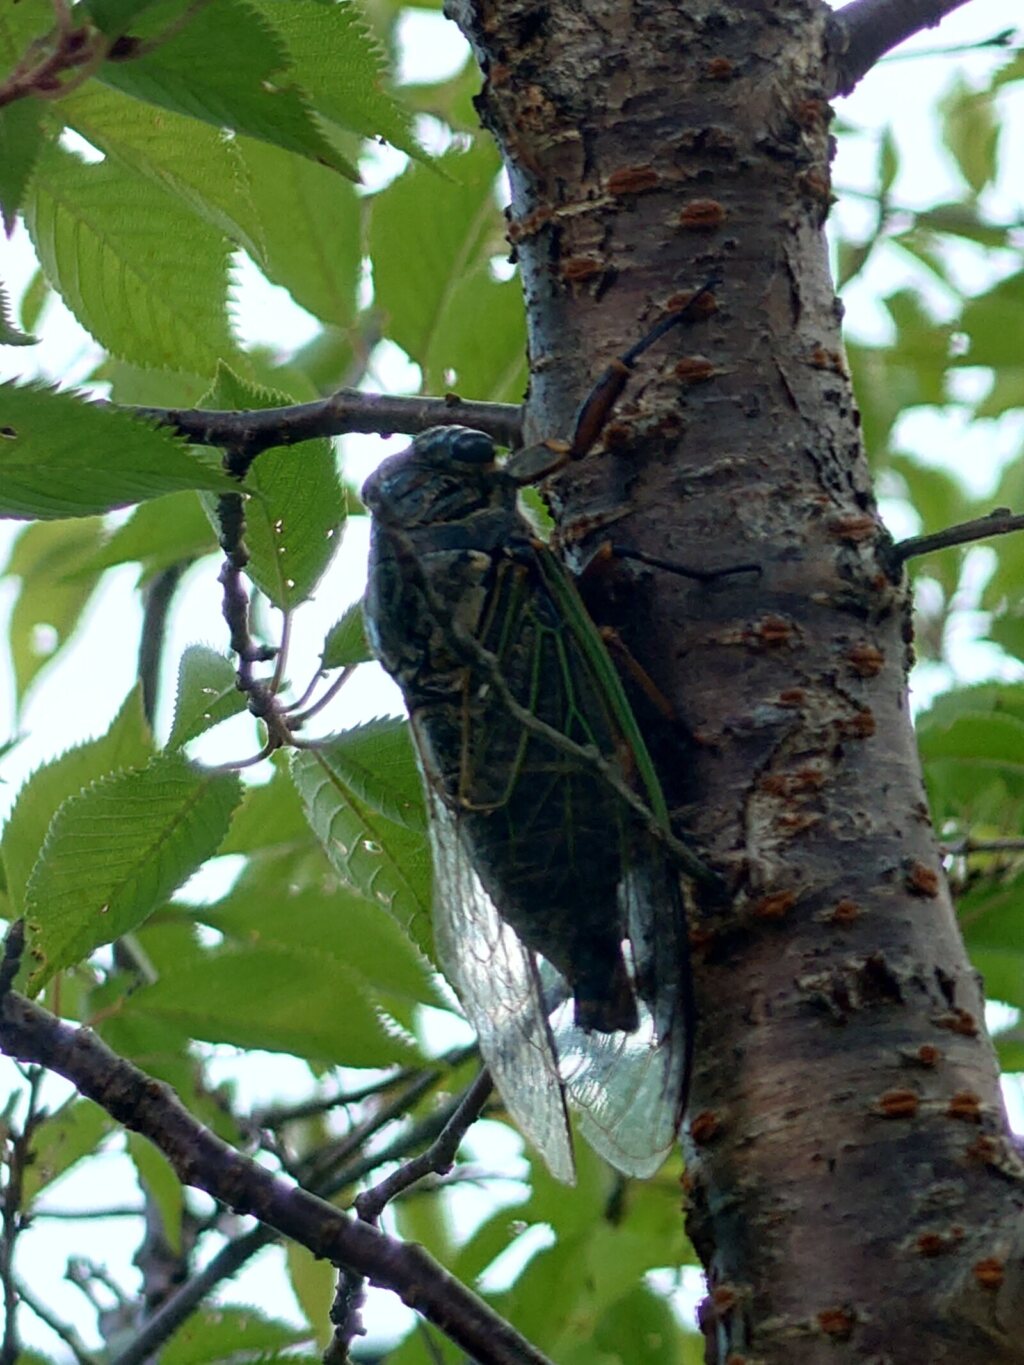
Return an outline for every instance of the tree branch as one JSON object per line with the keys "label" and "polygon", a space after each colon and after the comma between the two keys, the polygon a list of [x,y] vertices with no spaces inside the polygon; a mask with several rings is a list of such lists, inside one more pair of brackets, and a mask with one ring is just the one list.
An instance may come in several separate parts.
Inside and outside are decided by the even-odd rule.
{"label": "tree branch", "polygon": [[[232,1278],[250,1258],[277,1240],[277,1235],[269,1226],[261,1225],[228,1242],[210,1261],[191,1278],[146,1322],[132,1342],[111,1361],[109,1365],[143,1365],[191,1315],[206,1296],[223,1281]],[[391,1144],[370,1156],[362,1155],[347,1165],[335,1166],[315,1179],[310,1175],[314,1163],[303,1163],[302,1177],[314,1185],[321,1197],[329,1199],[341,1190],[350,1188],[379,1167],[403,1159],[423,1141],[432,1141],[448,1122],[458,1103],[454,1100],[404,1132]],[[414,1092],[411,1086],[401,1097],[407,1103]]]}
{"label": "tree branch", "polygon": [[832,17],[829,40],[831,52],[831,96],[848,94],[886,52],[921,30],[938,25],[944,17],[964,4],[968,0],[852,0]]}
{"label": "tree branch", "polygon": [[172,1090],[115,1054],[89,1030],[69,1026],[13,991],[4,998],[0,1020],[0,1045],[8,1055],[51,1068],[73,1083],[80,1093],[100,1104],[116,1120],[148,1137],[165,1155],[184,1184],[196,1186],[241,1214],[250,1215],[310,1249],[315,1255],[366,1274],[372,1283],[391,1289],[482,1365],[549,1365],[545,1357],[418,1246],[406,1245],[347,1215],[307,1191],[275,1175],[230,1147],[189,1114]]}
{"label": "tree branch", "polygon": [[1009,508],[996,508],[985,516],[949,527],[934,534],[908,538],[896,543],[893,548],[893,553],[901,564],[910,558],[922,556],[931,552],[996,536],[1024,530],[1024,514],[1013,514]]}
{"label": "tree branch", "polygon": [[170,427],[195,444],[228,447],[250,460],[267,448],[294,444],[317,437],[332,436],[354,432],[388,434],[396,431],[414,434],[436,425],[459,424],[478,428],[502,444],[515,445],[521,443],[522,415],[519,405],[463,400],[452,394],[441,398],[371,394],[352,389],[341,389],[327,398],[309,403],[246,411],[224,411],[124,406],[121,411]]}

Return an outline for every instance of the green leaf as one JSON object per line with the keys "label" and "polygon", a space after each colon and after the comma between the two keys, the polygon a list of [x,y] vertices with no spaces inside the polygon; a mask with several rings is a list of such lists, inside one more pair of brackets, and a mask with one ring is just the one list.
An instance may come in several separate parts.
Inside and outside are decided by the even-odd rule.
{"label": "green leaf", "polygon": [[1012,230],[1006,226],[987,222],[980,214],[976,203],[969,201],[940,204],[918,211],[915,215],[915,222],[918,228],[926,229],[931,233],[948,234],[961,237],[987,247],[1000,248],[1007,246]]}
{"label": "green leaf", "polygon": [[[614,1301],[601,1316],[596,1326],[591,1349],[605,1352],[612,1361],[629,1361],[631,1365],[661,1365],[667,1358],[677,1362],[680,1329],[668,1304],[645,1285],[633,1284],[629,1291]],[[582,1365],[586,1358],[581,1354],[582,1346],[574,1351],[571,1346],[567,1362],[576,1360]]]}
{"label": "green leaf", "polygon": [[[101,31],[110,36],[117,36],[124,32],[128,26],[148,9],[154,8],[162,0],[86,0],[86,7],[94,22]],[[183,11],[186,5],[179,0],[177,8]]]}
{"label": "green leaf", "polygon": [[87,575],[83,570],[103,533],[98,518],[72,521],[42,522],[26,527],[18,537],[5,573],[21,580],[10,619],[8,637],[15,676],[16,694],[20,702],[36,674],[53,659],[71,636],[97,581],[98,572]]}
{"label": "green leaf", "polygon": [[22,1207],[27,1208],[40,1192],[58,1179],[81,1159],[93,1153],[106,1135],[114,1129],[114,1122],[100,1106],[87,1099],[73,1098],[62,1105],[34,1131],[31,1144],[31,1158],[24,1171],[22,1198]]}
{"label": "green leaf", "polygon": [[51,292],[41,269],[37,268],[23,294],[20,309],[20,326],[29,333],[36,327],[44,307],[50,297]]}
{"label": "green leaf", "polygon": [[23,386],[0,384],[0,515],[18,518],[56,518],[88,516],[183,489],[237,489],[237,484],[215,466],[204,462],[166,428],[154,426],[114,409],[90,403],[73,394],[33,384]]}
{"label": "green leaf", "polygon": [[135,687],[129,694],[106,734],[70,750],[38,768],[23,785],[4,829],[0,846],[9,894],[16,915],[24,912],[25,890],[56,812],[67,798],[74,797],[97,780],[112,772],[145,764],[152,753],[152,740],[143,712],[140,687]]}
{"label": "green leaf", "polygon": [[237,809],[229,832],[220,850],[221,854],[244,853],[269,850],[280,852],[313,846],[313,837],[302,806],[288,772],[284,755],[276,755],[271,761],[276,764],[274,774],[270,782],[262,786],[246,787],[241,804]]}
{"label": "green leaf", "polygon": [[958,79],[941,101],[943,139],[965,180],[977,194],[994,179],[999,132],[990,93],[973,91]]}
{"label": "green leaf", "polygon": [[[345,504],[330,440],[319,438],[290,447],[281,447],[261,453],[247,477],[245,488],[261,496],[249,499],[246,508],[246,543],[250,551],[249,574],[274,605],[285,611],[308,599],[334,555],[338,543],[336,533],[345,516]],[[264,408],[290,403],[290,397],[246,383],[223,364],[202,405],[221,408]]]}
{"label": "green leaf", "polygon": [[981,712],[973,713],[962,713],[946,726],[929,725],[919,729],[919,747],[925,761],[955,758],[967,763],[997,770],[1005,776],[1024,781],[1024,720],[1013,716]]}
{"label": "green leaf", "polygon": [[85,562],[80,572],[94,572],[127,562],[136,562],[142,567],[144,579],[172,565],[186,563],[204,555],[215,553],[218,548],[214,531],[198,497],[190,490],[153,499],[138,506],[131,514]]}
{"label": "green leaf", "polygon": [[509,387],[519,383],[525,346],[521,291],[513,282],[498,283],[491,275],[491,257],[507,249],[494,192],[499,165],[494,149],[480,142],[469,153],[448,155],[440,164],[447,178],[415,165],[371,201],[371,246],[377,304],[385,315],[387,332],[422,368],[424,388],[438,390],[451,387],[449,371],[455,370],[454,380],[480,397],[509,397]]}
{"label": "green leaf", "polygon": [[212,370],[220,358],[236,354],[227,321],[229,242],[161,187],[110,158],[99,164],[86,164],[54,146],[42,156],[26,202],[26,220],[36,251],[48,278],[82,326],[111,353],[140,365],[203,374]]}
{"label": "green leaf", "polygon": [[163,1234],[173,1254],[180,1254],[182,1247],[182,1217],[184,1210],[184,1190],[169,1161],[148,1139],[137,1133],[127,1132],[126,1137],[127,1148],[145,1195],[154,1201],[160,1213]]}
{"label": "green leaf", "polygon": [[304,155],[357,181],[358,175],[351,163],[334,148],[317,126],[306,93],[297,82],[287,47],[257,7],[243,0],[221,0],[198,9],[170,36],[144,55],[103,63],[98,79],[136,98],[207,123],[218,129],[227,128]]}
{"label": "green leaf", "polygon": [[353,894],[346,888],[315,886],[299,889],[285,888],[280,895],[267,895],[270,870],[265,867],[246,878],[221,901],[197,911],[197,916],[234,943],[320,953],[334,958],[375,990],[418,1003],[440,1004],[428,966],[401,928],[380,907]]}
{"label": "green leaf", "polygon": [[[89,1001],[92,1025],[109,1047],[121,1056],[134,1062],[152,1076],[171,1086],[192,1114],[227,1142],[237,1144],[245,1140],[227,1107],[216,1093],[211,1094],[200,1072],[186,1031],[177,1022],[132,1012],[138,982],[117,975],[91,994]],[[139,936],[146,942],[151,925],[145,925]]]}
{"label": "green leaf", "polygon": [[1024,270],[1001,280],[990,289],[971,298],[964,307],[958,327],[968,334],[970,343],[967,354],[959,359],[959,363],[974,366],[1009,367],[1019,371],[1024,353]]}
{"label": "green leaf", "polygon": [[410,1060],[410,1045],[384,1028],[374,1002],[362,991],[358,978],[336,958],[318,950],[287,949],[260,944],[223,946],[184,968],[165,971],[156,983],[138,990],[131,998],[132,1011],[172,1021],[203,1041],[289,1053],[321,1063],[380,1067]]}
{"label": "green leaf", "polygon": [[379,720],[344,733],[317,748],[297,753],[291,770],[311,826],[341,880],[368,899],[385,907],[428,954],[431,875],[421,788],[406,724],[395,720]]}
{"label": "green leaf", "polygon": [[246,709],[246,698],[236,687],[236,668],[230,659],[203,645],[193,645],[186,649],[180,660],[174,718],[167,748],[175,749],[224,720]]}
{"label": "green leaf", "polygon": [[899,154],[891,126],[887,125],[883,131],[879,142],[877,178],[880,197],[884,199],[891,189],[899,172]]}
{"label": "green leaf", "polygon": [[252,197],[252,188],[235,139],[226,139],[220,129],[131,98],[93,81],[61,101],[61,111],[68,124],[100,151],[172,194],[186,209],[245,248],[257,260],[262,260],[264,244]]}
{"label": "green leaf", "polygon": [[160,1349],[160,1365],[215,1365],[219,1362],[266,1359],[268,1354],[308,1339],[308,1331],[264,1316],[257,1309],[224,1305],[197,1309]]}
{"label": "green leaf", "polygon": [[217,850],[241,793],[237,776],[205,773],[177,755],[159,755],[144,768],[110,775],[64,803],[56,814],[26,890],[25,911],[28,947],[37,964],[28,986],[34,993],[59,969],[81,960],[97,947],[130,931]]}
{"label": "green leaf", "polygon": [[320,1348],[326,1347],[332,1337],[332,1327],[329,1315],[337,1283],[337,1271],[328,1261],[317,1258],[303,1245],[290,1240],[286,1244],[286,1260],[289,1278],[294,1293]]}
{"label": "green leaf", "polygon": [[352,604],[331,628],[326,636],[322,653],[322,664],[325,669],[335,669],[367,661],[373,658],[366,637],[362,600]]}
{"label": "green leaf", "polygon": [[296,73],[319,112],[342,127],[371,138],[382,137],[415,158],[424,156],[412,135],[410,114],[385,91],[386,70],[383,55],[356,4],[336,4],[331,0],[255,0],[255,5],[285,44]]}
{"label": "green leaf", "polygon": [[256,259],[269,279],[287,289],[294,300],[324,322],[346,327],[354,313],[362,259],[360,202],[352,184],[319,165],[263,143],[239,138],[234,145],[248,174],[264,250]]}
{"label": "green leaf", "polygon": [[991,951],[982,949],[971,952],[971,964],[984,980],[986,995],[1020,1010],[1024,1010],[1024,950],[1019,947],[1014,950]]}
{"label": "green leaf", "polygon": [[38,339],[19,330],[13,321],[11,304],[6,290],[0,282],[0,345],[17,346],[24,346],[37,344]]}
{"label": "green leaf", "polygon": [[44,125],[42,101],[25,97],[0,108],[0,212],[6,232],[11,233],[34,167],[47,137],[47,131]]}

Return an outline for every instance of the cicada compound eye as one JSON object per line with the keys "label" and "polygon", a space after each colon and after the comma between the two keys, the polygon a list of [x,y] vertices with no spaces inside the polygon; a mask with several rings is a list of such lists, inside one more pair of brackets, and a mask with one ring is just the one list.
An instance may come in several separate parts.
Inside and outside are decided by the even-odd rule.
{"label": "cicada compound eye", "polygon": [[483,465],[493,463],[495,458],[495,444],[488,435],[480,431],[464,427],[453,427],[448,429],[450,433],[449,442],[449,451],[452,459],[468,465]]}

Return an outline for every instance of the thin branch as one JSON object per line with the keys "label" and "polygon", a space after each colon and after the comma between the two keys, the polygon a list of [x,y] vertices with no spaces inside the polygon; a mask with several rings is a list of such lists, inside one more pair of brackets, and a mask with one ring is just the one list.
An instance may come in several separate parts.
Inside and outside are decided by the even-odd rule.
{"label": "thin branch", "polygon": [[915,48],[908,51],[892,54],[884,58],[886,62],[910,60],[914,59],[943,57],[976,51],[996,49],[1012,50],[1017,31],[1013,26],[988,37],[974,42],[931,48]]}
{"label": "thin branch", "polygon": [[23,1207],[24,1174],[32,1159],[32,1143],[36,1127],[44,1116],[38,1106],[39,1090],[43,1075],[42,1067],[32,1065],[26,1077],[28,1085],[25,1118],[19,1129],[10,1128],[5,1142],[7,1167],[2,1204],[2,1238],[0,1242],[0,1279],[3,1289],[4,1311],[4,1333],[0,1356],[1,1365],[15,1365],[21,1353],[18,1319],[19,1296],[15,1282],[14,1264],[17,1241],[26,1224]]}
{"label": "thin branch", "polygon": [[61,76],[70,71],[83,70],[90,74],[105,56],[110,42],[104,35],[73,24],[68,6],[61,0],[54,3],[55,25],[49,33],[31,43],[21,59],[0,85],[0,108],[26,97],[50,97],[64,92],[69,86],[61,84]]}
{"label": "thin branch", "polygon": [[898,563],[939,550],[959,545],[971,543],[991,537],[1024,530],[1024,514],[1013,514],[1010,509],[1000,507],[979,518],[952,526],[934,534],[907,538],[894,544],[893,551]]}
{"label": "thin branch", "polygon": [[360,1219],[376,1224],[385,1206],[398,1195],[428,1175],[446,1175],[452,1169],[457,1151],[467,1131],[479,1117],[493,1089],[493,1081],[488,1070],[483,1068],[464,1093],[454,1114],[430,1147],[372,1188],[356,1197],[355,1207]]}
{"label": "thin branch", "polygon": [[396,432],[414,434],[434,426],[451,424],[472,426],[505,445],[519,445],[522,437],[522,411],[519,405],[468,401],[452,395],[439,398],[370,394],[352,389],[341,389],[327,398],[309,403],[247,411],[225,411],[125,406],[122,411],[170,427],[194,444],[232,447],[250,460],[267,448],[294,444],[317,437],[335,436],[353,432],[387,435]]}
{"label": "thin branch", "polygon": [[943,855],[961,857],[979,853],[1008,852],[1024,852],[1024,837],[1011,837],[987,839],[977,839],[969,836],[952,842],[944,842],[939,845]]}
{"label": "thin branch", "polygon": [[964,4],[968,0],[853,0],[832,16],[829,37],[831,56],[831,87],[827,92],[830,97],[849,93],[886,52],[921,30],[938,25],[943,18]]}
{"label": "thin branch", "polygon": [[[388,1203],[430,1174],[445,1175],[452,1169],[458,1148],[467,1131],[480,1115],[493,1088],[490,1072],[484,1067],[466,1090],[448,1121],[430,1146],[377,1184],[356,1197],[355,1206],[359,1218],[376,1227],[381,1214]],[[336,1291],[329,1318],[334,1326],[333,1337],[324,1354],[324,1365],[343,1364],[350,1359],[349,1348],[356,1338],[365,1334],[361,1312],[365,1301],[365,1277],[343,1268],[339,1271]]]}
{"label": "thin branch", "polygon": [[88,1030],[68,1025],[13,991],[2,1001],[0,1044],[8,1055],[50,1068],[73,1083],[80,1093],[98,1103],[117,1121],[149,1138],[165,1155],[184,1184],[198,1187],[240,1214],[250,1215],[310,1249],[314,1255],[366,1274],[372,1283],[394,1290],[408,1306],[435,1324],[455,1343],[483,1365],[549,1365],[544,1356],[416,1244],[404,1244],[347,1215],[321,1199],[275,1175],[229,1146],[189,1113],[171,1089],[117,1055]]}
{"label": "thin branch", "polygon": [[95,1357],[89,1353],[74,1330],[54,1315],[45,1303],[38,1299],[25,1283],[19,1280],[17,1284],[17,1295],[35,1315],[41,1321],[64,1342],[71,1352],[78,1365],[96,1365]]}
{"label": "thin branch", "polygon": [[136,671],[142,687],[143,707],[147,720],[153,726],[159,695],[160,670],[166,639],[166,629],[171,602],[188,560],[170,565],[157,574],[143,589],[143,620]]}
{"label": "thin branch", "polygon": [[[223,1281],[232,1278],[246,1262],[263,1249],[279,1239],[271,1228],[261,1225],[229,1242],[211,1261],[176,1292],[141,1329],[131,1343],[109,1365],[143,1365],[194,1312],[203,1299]],[[324,1198],[331,1198],[341,1190],[350,1188],[384,1165],[402,1160],[424,1143],[432,1141],[445,1127],[458,1104],[457,1099],[413,1126],[390,1144],[373,1155],[360,1155],[348,1165],[334,1168],[315,1189]]]}
{"label": "thin branch", "polygon": [[142,1206],[125,1205],[91,1209],[57,1208],[33,1206],[32,1213],[33,1225],[44,1219],[67,1220],[71,1221],[116,1218],[143,1218],[145,1210]]}

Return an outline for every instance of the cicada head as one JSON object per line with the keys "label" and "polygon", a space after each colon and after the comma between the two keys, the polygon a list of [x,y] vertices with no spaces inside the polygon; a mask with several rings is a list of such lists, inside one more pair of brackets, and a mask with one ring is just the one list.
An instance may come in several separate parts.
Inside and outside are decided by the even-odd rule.
{"label": "cicada head", "polygon": [[498,512],[500,517],[514,514],[516,483],[497,466],[494,442],[485,433],[461,426],[435,427],[417,436],[410,447],[385,460],[365,482],[362,493],[364,502],[380,524],[411,532],[424,527],[456,526],[476,521],[481,514]]}

